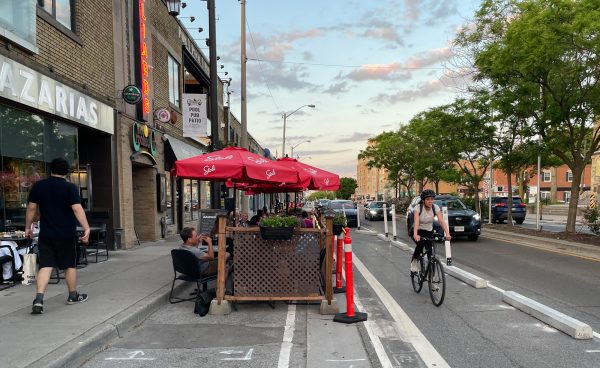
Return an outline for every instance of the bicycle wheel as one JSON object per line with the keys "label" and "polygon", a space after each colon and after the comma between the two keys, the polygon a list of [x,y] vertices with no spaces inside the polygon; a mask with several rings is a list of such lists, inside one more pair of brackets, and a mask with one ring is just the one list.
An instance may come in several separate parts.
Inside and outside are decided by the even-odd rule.
{"label": "bicycle wheel", "polygon": [[420,267],[418,272],[411,272],[411,280],[414,291],[418,293],[421,291],[424,281],[423,273],[424,267],[422,258],[420,258],[419,261],[419,265]]}
{"label": "bicycle wheel", "polygon": [[431,262],[427,278],[428,282],[429,293],[432,301],[435,306],[439,307],[443,302],[445,295],[445,279],[444,268],[440,261],[435,257],[431,259]]}

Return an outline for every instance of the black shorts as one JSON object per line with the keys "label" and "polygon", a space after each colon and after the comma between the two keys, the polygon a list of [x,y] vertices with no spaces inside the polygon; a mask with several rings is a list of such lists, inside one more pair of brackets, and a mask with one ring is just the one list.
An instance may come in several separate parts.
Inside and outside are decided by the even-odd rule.
{"label": "black shorts", "polygon": [[55,267],[63,270],[69,268],[75,268],[77,263],[77,247],[76,239],[40,239],[38,243],[39,257],[39,268],[50,267]]}

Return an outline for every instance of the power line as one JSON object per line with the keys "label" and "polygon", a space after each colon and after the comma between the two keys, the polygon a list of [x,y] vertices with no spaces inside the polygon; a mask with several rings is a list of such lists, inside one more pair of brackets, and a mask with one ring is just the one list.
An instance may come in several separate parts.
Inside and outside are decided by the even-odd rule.
{"label": "power line", "polygon": [[256,58],[246,58],[249,60],[261,62],[279,63],[288,64],[315,66],[335,67],[354,68],[381,69],[387,69],[410,70],[447,70],[453,68],[441,67],[400,67],[380,65],[353,65],[335,64],[315,63],[299,62],[276,60],[272,60]]}
{"label": "power line", "polygon": [[[261,72],[261,78],[265,84],[271,98],[277,110],[277,111],[281,111],[272,93],[267,80],[266,79],[265,80],[263,67],[260,59],[256,59],[255,61],[258,61],[260,70]],[[258,55],[258,52],[254,41],[253,36],[247,17],[245,19],[248,30],[253,48],[256,55]],[[253,59],[247,58],[247,60],[255,60]]]}

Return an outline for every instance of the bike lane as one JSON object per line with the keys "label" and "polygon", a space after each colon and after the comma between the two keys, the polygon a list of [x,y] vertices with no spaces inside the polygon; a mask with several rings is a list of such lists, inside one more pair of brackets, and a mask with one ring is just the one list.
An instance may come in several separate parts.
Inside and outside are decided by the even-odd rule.
{"label": "bike lane", "polygon": [[[355,286],[371,322],[388,328],[382,328],[382,333],[390,333],[390,326],[396,326],[397,336],[387,335],[388,339],[414,346],[414,338],[409,329],[403,328],[384,303],[377,286],[373,286],[369,279],[371,274],[412,321],[440,355],[453,367],[501,367],[522,366],[533,367],[563,367],[567,366],[594,367],[598,365],[600,344],[598,340],[576,340],[503,302],[501,293],[492,288],[475,289],[447,275],[446,280],[447,286],[445,302],[438,309],[432,304],[425,286],[419,295],[414,292],[410,283],[409,271],[410,253],[377,238],[374,233],[370,234],[354,231],[352,235],[355,258]],[[387,346],[386,352],[395,366],[410,366],[394,358],[397,353],[393,346]],[[411,366],[428,366],[420,355],[420,365]],[[467,270],[485,278],[480,271]],[[460,267],[460,260],[456,259],[454,264]],[[361,274],[362,267],[369,271]]]}

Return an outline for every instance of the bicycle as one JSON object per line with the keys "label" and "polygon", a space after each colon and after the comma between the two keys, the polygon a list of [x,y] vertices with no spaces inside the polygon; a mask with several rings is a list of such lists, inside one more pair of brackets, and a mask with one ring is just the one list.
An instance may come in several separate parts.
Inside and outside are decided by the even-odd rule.
{"label": "bicycle", "polygon": [[426,279],[428,284],[430,297],[434,305],[438,308],[443,302],[446,289],[444,267],[443,265],[436,256],[435,249],[435,241],[439,238],[436,237],[432,238],[424,238],[431,243],[431,254],[426,265],[424,258],[427,253],[427,247],[424,247],[422,252],[417,259],[419,266],[419,271],[415,272],[411,272],[411,281],[414,290],[419,294]]}

